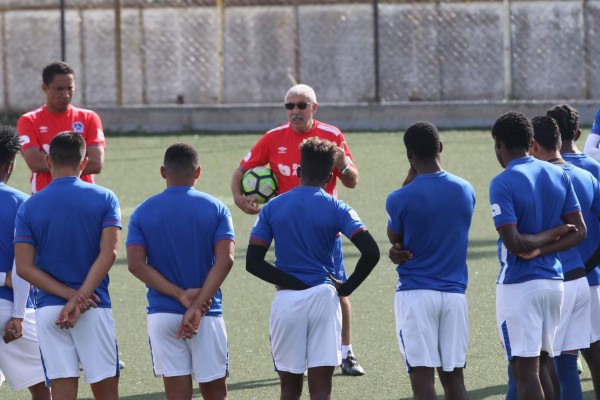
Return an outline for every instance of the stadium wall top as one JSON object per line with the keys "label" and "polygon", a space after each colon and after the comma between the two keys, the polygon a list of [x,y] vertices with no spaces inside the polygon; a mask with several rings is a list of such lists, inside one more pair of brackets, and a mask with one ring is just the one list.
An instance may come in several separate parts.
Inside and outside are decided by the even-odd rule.
{"label": "stadium wall top", "polygon": [[[73,104],[114,115],[114,130],[160,131],[160,125],[167,130],[228,130],[230,125],[236,130],[265,130],[285,116],[278,108],[288,88],[297,81],[314,87],[323,110],[318,113],[321,119],[351,129],[396,130],[404,120],[429,119],[448,127],[485,126],[508,105],[522,106],[577,100],[581,104],[600,104],[600,41],[596,40],[600,25],[600,0],[146,0],[0,0],[0,112],[18,113],[38,107],[45,99],[40,89],[41,71],[49,62],[63,57],[75,68],[76,88]],[[155,124],[125,120],[128,111],[134,115],[144,109],[165,119],[149,116]],[[590,123],[592,113],[584,112],[584,123]],[[246,116],[238,122],[233,113]]]}
{"label": "stadium wall top", "polygon": [[[357,131],[402,131],[415,122],[426,120],[435,124],[441,129],[489,129],[500,115],[509,111],[520,111],[530,118],[545,114],[547,109],[558,104],[567,103],[579,110],[581,126],[588,126],[592,124],[599,103],[595,101],[556,101],[473,102],[433,102],[374,105],[320,104],[316,119],[337,126],[344,132]],[[265,105],[255,106],[226,105],[205,107],[185,106],[153,106],[99,107],[95,109],[101,117],[105,128],[108,132],[128,132],[153,134],[187,132],[241,132],[264,132],[286,122],[286,113],[282,105]]]}

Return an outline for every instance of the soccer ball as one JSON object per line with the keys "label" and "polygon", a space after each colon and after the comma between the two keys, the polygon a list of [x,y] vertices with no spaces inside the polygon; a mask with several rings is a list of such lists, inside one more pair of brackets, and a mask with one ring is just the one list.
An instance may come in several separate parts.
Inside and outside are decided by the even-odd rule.
{"label": "soccer ball", "polygon": [[245,172],[242,179],[242,190],[245,195],[256,195],[257,203],[261,204],[265,203],[277,194],[278,187],[277,178],[268,165],[264,166],[257,166],[250,169]]}

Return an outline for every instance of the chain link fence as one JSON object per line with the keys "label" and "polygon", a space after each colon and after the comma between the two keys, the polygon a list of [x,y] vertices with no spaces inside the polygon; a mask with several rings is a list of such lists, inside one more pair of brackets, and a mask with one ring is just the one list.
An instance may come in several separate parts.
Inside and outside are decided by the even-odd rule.
{"label": "chain link fence", "polygon": [[84,105],[155,105],[170,104],[211,105],[230,104],[253,105],[280,103],[287,89],[296,82],[307,83],[315,88],[320,102],[344,104],[379,104],[405,102],[591,99],[600,98],[599,41],[592,40],[600,26],[600,1],[419,0],[6,0],[0,6],[1,83],[0,110],[24,110],[43,102],[39,89],[41,69],[50,61],[63,57],[76,69],[78,88],[75,102]]}

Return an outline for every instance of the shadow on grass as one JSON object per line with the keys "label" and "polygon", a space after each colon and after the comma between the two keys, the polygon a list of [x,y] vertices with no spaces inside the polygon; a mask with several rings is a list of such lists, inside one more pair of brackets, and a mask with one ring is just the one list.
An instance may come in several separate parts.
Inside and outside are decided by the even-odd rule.
{"label": "shadow on grass", "polygon": [[[232,384],[228,384],[228,391],[232,392],[236,391],[256,388],[260,388],[279,385],[279,381],[278,377],[273,379],[268,379],[252,381],[240,382]],[[119,396],[120,400],[164,400],[165,396],[164,392],[157,392],[153,393],[149,393],[133,395]],[[201,398],[199,389],[196,387],[194,390],[193,398]],[[93,398],[85,398],[81,400],[93,400]]]}

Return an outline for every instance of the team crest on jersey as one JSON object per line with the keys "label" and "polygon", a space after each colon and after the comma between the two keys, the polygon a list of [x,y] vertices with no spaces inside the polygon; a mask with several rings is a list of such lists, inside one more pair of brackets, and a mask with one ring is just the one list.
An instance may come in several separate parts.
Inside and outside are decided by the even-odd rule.
{"label": "team crest on jersey", "polygon": [[496,203],[491,205],[492,217],[493,217],[497,216],[501,214],[501,210],[499,205]]}
{"label": "team crest on jersey", "polygon": [[73,131],[77,133],[83,133],[84,129],[84,127],[83,123],[79,122],[74,122],[73,125]]}

